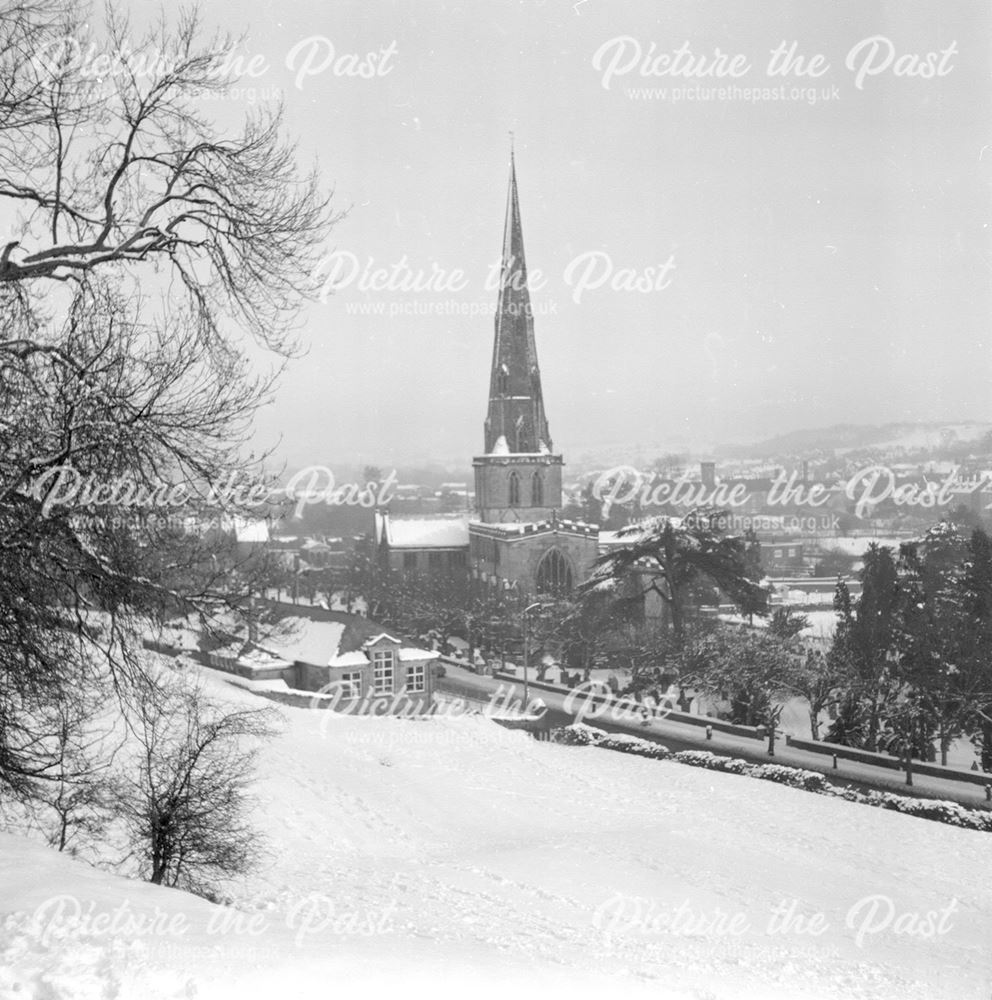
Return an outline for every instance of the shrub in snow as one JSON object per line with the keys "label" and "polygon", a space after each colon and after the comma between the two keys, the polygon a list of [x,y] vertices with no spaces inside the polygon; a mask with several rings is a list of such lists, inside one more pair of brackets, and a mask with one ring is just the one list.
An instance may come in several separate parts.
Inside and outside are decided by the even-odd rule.
{"label": "shrub in snow", "polygon": [[828,784],[824,775],[820,773],[793,767],[770,764],[752,765],[752,776],[806,790],[813,791],[822,791]]}
{"label": "shrub in snow", "polygon": [[[692,766],[701,767],[711,770],[717,770],[721,771],[730,770],[728,766],[731,762],[747,767],[747,762],[714,754],[708,751],[695,750],[679,751],[671,756],[673,760]],[[740,770],[736,773],[745,773]]]}
{"label": "shrub in snow", "polygon": [[800,768],[774,764],[755,764],[742,759],[723,756],[704,750],[688,750],[672,753],[664,746],[627,734],[611,734],[582,723],[551,730],[551,740],[570,745],[590,745],[654,759],[669,759],[691,766],[767,780],[814,793],[829,795],[857,803],[879,807],[968,829],[992,832],[992,812],[968,809],[954,802],[935,800],[922,800],[886,792],[863,792],[830,784],[824,774]]}
{"label": "shrub in snow", "polygon": [[549,736],[551,741],[567,745],[575,745],[582,746],[599,744],[607,735],[605,731],[580,723],[564,727],[560,727],[550,730]]}
{"label": "shrub in snow", "polygon": [[673,759],[685,764],[772,781],[801,789],[812,791],[822,791],[829,787],[825,777],[820,773],[787,766],[772,764],[754,764],[738,758],[730,758],[703,751],[689,750],[674,754]]}
{"label": "shrub in snow", "polygon": [[818,792],[822,792],[829,788],[830,784],[824,774],[810,771],[800,770],[802,777],[802,787],[806,790]]}
{"label": "shrub in snow", "polygon": [[625,734],[607,734],[604,738],[598,741],[596,745],[603,748],[653,759],[667,759],[670,755],[668,748],[660,744],[633,736]]}
{"label": "shrub in snow", "polygon": [[871,792],[863,797],[868,803],[905,814],[933,820],[965,828],[992,832],[992,813],[969,810],[957,803],[944,800],[922,800],[885,792]]}
{"label": "shrub in snow", "polygon": [[942,800],[922,800],[887,792],[863,792],[850,788],[843,788],[828,785],[823,792],[853,802],[892,810],[904,814],[937,821],[963,828],[987,832],[992,832],[992,813],[979,810],[970,810],[956,803]]}
{"label": "shrub in snow", "polygon": [[755,770],[759,765],[753,765],[741,759],[735,758],[721,758],[723,763],[720,769],[730,773],[746,775],[753,775]]}

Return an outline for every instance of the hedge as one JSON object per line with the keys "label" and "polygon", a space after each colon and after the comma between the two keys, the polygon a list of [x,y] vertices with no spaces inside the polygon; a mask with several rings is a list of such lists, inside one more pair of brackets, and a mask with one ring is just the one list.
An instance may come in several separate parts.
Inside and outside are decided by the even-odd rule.
{"label": "hedge", "polygon": [[864,792],[831,784],[822,773],[778,764],[755,764],[742,759],[723,756],[703,750],[688,750],[672,753],[663,745],[631,735],[609,733],[585,724],[580,723],[551,730],[550,737],[553,742],[575,746],[593,746],[652,759],[666,759],[691,766],[767,780],[810,792],[842,798],[849,801],[892,810],[908,815],[936,821],[966,829],[992,832],[992,812],[970,809],[951,801],[920,799],[879,791]]}

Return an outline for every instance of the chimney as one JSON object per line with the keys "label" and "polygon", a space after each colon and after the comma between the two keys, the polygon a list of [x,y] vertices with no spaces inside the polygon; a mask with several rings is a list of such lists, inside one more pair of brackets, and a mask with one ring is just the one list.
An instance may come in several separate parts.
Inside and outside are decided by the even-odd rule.
{"label": "chimney", "polygon": [[715,461],[701,461],[700,468],[701,480],[704,486],[711,489],[715,486]]}

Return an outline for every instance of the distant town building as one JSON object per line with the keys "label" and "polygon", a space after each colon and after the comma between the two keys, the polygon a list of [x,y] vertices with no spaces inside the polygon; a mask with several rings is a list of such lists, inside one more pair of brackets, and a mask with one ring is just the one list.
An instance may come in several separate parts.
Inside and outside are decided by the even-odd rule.
{"label": "distant town building", "polygon": [[468,518],[463,515],[456,515],[414,518],[394,518],[386,511],[374,511],[374,544],[379,554],[379,564],[390,569],[422,573],[465,573],[467,569],[468,543]]}

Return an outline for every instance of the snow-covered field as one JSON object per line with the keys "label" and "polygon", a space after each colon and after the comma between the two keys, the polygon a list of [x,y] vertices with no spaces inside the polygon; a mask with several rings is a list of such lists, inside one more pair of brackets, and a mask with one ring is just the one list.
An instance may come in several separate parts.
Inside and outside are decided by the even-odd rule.
{"label": "snow-covered field", "polygon": [[[263,752],[255,818],[261,833],[259,871],[230,892],[241,913],[181,893],[110,876],[11,835],[0,836],[0,998],[328,997],[389,987],[407,994],[560,996],[569,985],[581,995],[630,995],[656,998],[802,1000],[809,998],[988,998],[992,993],[992,840],[987,836],[744,778],[598,750],[537,743],[476,717],[431,720],[359,719],[286,707],[284,732]],[[255,697],[210,674],[209,688],[230,701],[257,704]],[[73,931],[67,917],[76,911],[86,919]]]}

